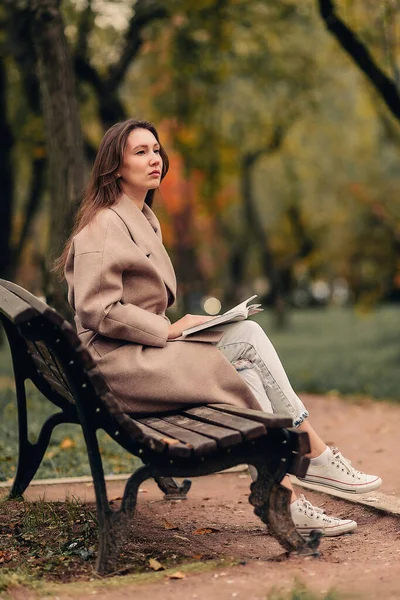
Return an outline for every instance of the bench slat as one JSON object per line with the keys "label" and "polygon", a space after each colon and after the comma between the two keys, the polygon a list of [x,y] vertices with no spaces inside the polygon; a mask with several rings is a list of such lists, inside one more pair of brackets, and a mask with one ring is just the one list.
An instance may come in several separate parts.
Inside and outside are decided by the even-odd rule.
{"label": "bench slat", "polygon": [[[190,457],[192,453],[192,448],[176,439],[160,432],[154,430],[138,420],[132,419],[126,415],[127,418],[131,421],[133,425],[141,430],[143,437],[138,439],[139,442],[148,446],[152,450],[160,452],[167,450],[170,455],[185,458]],[[124,419],[123,427],[129,432],[129,423]],[[137,432],[135,430],[135,436],[137,436]]]}
{"label": "bench slat", "polygon": [[208,407],[198,407],[186,410],[183,414],[188,415],[204,422],[221,426],[239,431],[246,440],[252,440],[266,434],[266,427],[261,423],[234,415],[230,414],[224,414],[207,406]]}
{"label": "bench slat", "polygon": [[197,433],[192,432],[162,420],[156,417],[147,417],[138,421],[158,431],[163,433],[169,437],[178,439],[192,447],[195,455],[204,454],[217,450],[217,445],[215,440],[206,437]]}
{"label": "bench slat", "polygon": [[191,419],[187,416],[181,415],[171,415],[162,417],[162,419],[168,422],[213,439],[216,440],[219,447],[224,448],[230,447],[238,444],[242,442],[242,435],[237,431],[214,425],[193,419]]}
{"label": "bench slat", "polygon": [[40,354],[30,354],[31,358],[37,370],[42,376],[46,375],[49,382],[54,381],[54,384],[64,388],[67,393],[72,393],[67,384],[65,379],[56,369],[55,365],[51,363],[44,360]]}
{"label": "bench slat", "polygon": [[74,398],[70,392],[58,382],[57,382],[53,376],[49,376],[48,374],[41,371],[40,375],[48,384],[48,385],[69,402],[75,404]]}
{"label": "bench slat", "polygon": [[257,410],[252,409],[240,408],[232,405],[220,404],[210,404],[209,407],[225,413],[230,413],[230,414],[244,417],[248,419],[262,423],[268,428],[288,428],[292,427],[293,423],[291,418],[275,415],[269,415]]}

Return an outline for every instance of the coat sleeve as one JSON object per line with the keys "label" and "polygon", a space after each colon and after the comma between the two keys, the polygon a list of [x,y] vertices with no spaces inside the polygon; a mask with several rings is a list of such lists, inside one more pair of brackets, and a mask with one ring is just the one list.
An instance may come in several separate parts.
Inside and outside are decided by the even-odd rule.
{"label": "coat sleeve", "polygon": [[107,337],[124,340],[148,346],[164,347],[167,343],[169,328],[169,320],[165,317],[132,304],[125,304],[121,302],[123,291],[123,274],[128,259],[130,267],[136,260],[141,260],[140,251],[127,237],[126,233],[109,219],[105,228],[93,227],[90,233],[92,246],[86,251],[80,251],[77,247],[73,259],[73,307],[83,327]]}

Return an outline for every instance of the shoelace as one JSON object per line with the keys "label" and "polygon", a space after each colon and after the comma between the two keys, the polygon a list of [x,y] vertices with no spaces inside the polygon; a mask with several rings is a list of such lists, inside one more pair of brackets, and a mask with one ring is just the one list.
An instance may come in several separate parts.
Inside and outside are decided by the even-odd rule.
{"label": "shoelace", "polygon": [[329,517],[325,514],[324,510],[311,504],[311,502],[306,499],[304,495],[301,494],[298,499],[300,501],[298,505],[300,511],[304,512],[307,516],[314,517],[314,513],[317,519],[321,519],[323,523],[324,522],[329,523],[336,520],[333,517]]}
{"label": "shoelace", "polygon": [[360,478],[361,472],[357,470],[352,466],[351,461],[345,458],[340,452],[337,447],[332,447],[334,448],[331,448],[333,455],[333,460],[346,469],[349,475],[351,475],[355,478]]}
{"label": "shoelace", "polygon": [[[299,508],[306,514],[312,517],[314,516],[314,513],[318,515],[320,515],[324,514],[324,510],[311,504],[311,502],[306,499],[304,495],[301,494],[298,499],[299,501]],[[301,508],[300,506],[301,503]]]}

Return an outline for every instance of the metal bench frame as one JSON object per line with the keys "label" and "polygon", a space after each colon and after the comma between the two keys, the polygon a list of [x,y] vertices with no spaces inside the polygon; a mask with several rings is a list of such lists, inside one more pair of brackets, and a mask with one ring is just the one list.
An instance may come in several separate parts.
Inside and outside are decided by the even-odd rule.
{"label": "metal bench frame", "polygon": [[[258,477],[252,484],[249,499],[257,516],[268,526],[270,532],[288,552],[315,554],[319,543],[318,532],[306,540],[296,531],[290,515],[290,491],[279,484],[287,472],[304,477],[309,463],[305,455],[309,450],[308,436],[290,428],[290,419],[268,415],[263,412],[223,405],[206,405],[159,415],[130,415],[122,413],[94,362],[71,326],[56,311],[21,287],[0,279],[0,317],[10,345],[14,370],[18,411],[19,451],[17,470],[9,498],[21,497],[37,472],[50,441],[53,428],[63,423],[74,423],[82,426],[95,490],[99,529],[99,545],[96,568],[99,575],[111,571],[128,532],[127,523],[133,518],[139,486],[147,479],[153,477],[167,498],[185,498],[191,482],[187,479],[179,486],[173,477],[193,477],[210,474],[244,463],[256,466]],[[97,429],[103,429],[123,448],[144,462],[127,481],[120,507],[116,509],[111,507],[108,500],[101,457],[96,434]],[[29,440],[25,383],[29,378],[43,396],[60,409],[46,420],[35,443]]]}

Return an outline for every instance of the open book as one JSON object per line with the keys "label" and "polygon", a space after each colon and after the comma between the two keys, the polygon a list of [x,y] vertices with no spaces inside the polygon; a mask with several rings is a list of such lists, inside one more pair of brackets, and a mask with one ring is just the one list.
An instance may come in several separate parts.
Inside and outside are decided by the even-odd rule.
{"label": "open book", "polygon": [[252,304],[248,306],[248,303],[256,298],[256,295],[253,296],[244,301],[221,315],[219,315],[202,324],[190,328],[182,332],[182,337],[185,337],[191,334],[213,327],[232,322],[245,320],[249,316],[262,311],[261,304]]}

